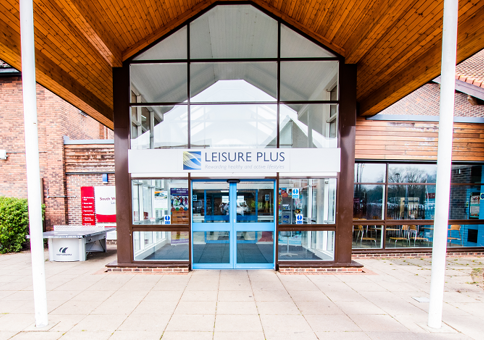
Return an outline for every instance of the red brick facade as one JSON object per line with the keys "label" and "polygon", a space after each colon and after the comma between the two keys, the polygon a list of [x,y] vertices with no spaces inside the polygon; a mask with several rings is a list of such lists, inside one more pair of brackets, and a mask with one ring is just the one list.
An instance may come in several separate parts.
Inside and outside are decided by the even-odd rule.
{"label": "red brick facade", "polygon": [[[440,84],[430,83],[420,88],[379,113],[382,115],[404,115],[427,116],[439,116],[440,94]],[[484,118],[484,105],[473,105],[467,100],[467,94],[456,92],[455,97],[455,117],[475,117]]]}
{"label": "red brick facade", "polygon": [[[57,224],[68,224],[67,192],[66,185],[67,178],[65,172],[65,158],[63,137],[67,136],[71,139],[100,139],[113,138],[113,132],[51,92],[37,84],[37,99],[40,165],[41,174],[44,191],[44,202],[46,206],[46,225],[48,229]],[[2,124],[0,135],[0,148],[7,151],[8,160],[0,160],[0,195],[23,198],[27,197],[25,157],[22,92],[21,77],[12,77],[0,78],[0,120]]]}

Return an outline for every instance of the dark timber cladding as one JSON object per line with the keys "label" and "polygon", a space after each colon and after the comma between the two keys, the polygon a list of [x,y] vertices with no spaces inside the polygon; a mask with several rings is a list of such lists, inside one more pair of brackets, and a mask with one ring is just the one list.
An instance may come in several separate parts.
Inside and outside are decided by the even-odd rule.
{"label": "dark timber cladding", "polygon": [[116,194],[117,243],[117,250],[118,264],[127,264],[132,262],[131,257],[132,251],[131,232],[131,211],[126,208],[131,206],[130,177],[128,171],[129,128],[130,127],[129,106],[129,95],[130,91],[129,80],[129,68],[127,65],[121,68],[113,68],[113,85],[115,102],[114,106],[115,158]]}
{"label": "dark timber cladding", "polygon": [[[189,0],[164,1],[160,0],[133,1],[119,0],[91,1],[87,0],[34,0],[37,82],[109,127],[113,128],[113,88],[112,67],[121,67],[123,62],[185,22],[216,3],[243,3],[239,1]],[[253,4],[281,19],[344,57],[347,64],[357,64],[357,97],[360,115],[369,116],[374,115],[440,74],[441,41],[443,6],[443,1],[427,0],[348,0],[344,1],[294,0],[255,0],[243,2]],[[459,15],[457,62],[464,60],[484,48],[484,0],[459,0]],[[3,0],[0,6],[0,29],[3,34],[0,40],[0,58],[20,71],[20,32],[18,0]]]}
{"label": "dark timber cladding", "polygon": [[336,235],[336,261],[342,264],[351,264],[353,205],[353,193],[354,189],[353,184],[355,156],[355,134],[356,112],[356,65],[346,65],[340,62],[340,89],[340,120],[339,127],[341,154],[341,169],[338,182],[338,192],[336,212],[336,222],[337,226]]}

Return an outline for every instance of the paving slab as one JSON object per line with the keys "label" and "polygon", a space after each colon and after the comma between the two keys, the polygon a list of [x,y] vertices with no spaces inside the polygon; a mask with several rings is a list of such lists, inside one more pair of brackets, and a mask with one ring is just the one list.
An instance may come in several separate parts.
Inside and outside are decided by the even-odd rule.
{"label": "paving slab", "polygon": [[49,326],[44,329],[35,329],[33,298],[29,252],[0,256],[0,339],[102,339],[160,339],[233,340],[336,339],[340,340],[397,339],[481,339],[484,332],[484,290],[471,282],[472,268],[484,267],[482,258],[450,259],[447,272],[443,309],[443,325],[441,329],[430,329],[427,325],[428,302],[418,302],[414,297],[429,297],[430,261],[426,259],[390,259],[360,260],[370,274],[326,275],[285,275],[269,270],[208,271],[198,270],[184,275],[107,273],[103,272],[104,264],[115,260],[115,252],[111,249],[110,253],[97,255],[85,262],[67,263],[46,263],[46,275],[49,317]]}
{"label": "paving slab", "polygon": [[260,313],[255,303],[256,302],[246,302],[224,301],[218,301],[217,304],[217,308],[216,313],[220,315],[220,314],[233,315],[256,315]]}

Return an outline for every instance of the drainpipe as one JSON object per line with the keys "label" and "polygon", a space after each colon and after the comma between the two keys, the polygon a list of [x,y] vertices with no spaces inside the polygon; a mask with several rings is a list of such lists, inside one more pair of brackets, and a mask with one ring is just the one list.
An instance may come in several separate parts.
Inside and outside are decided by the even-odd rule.
{"label": "drainpipe", "polygon": [[448,227],[450,191],[452,153],[453,125],[455,86],[456,49],[457,41],[458,7],[458,0],[444,0],[444,7],[442,45],[441,78],[439,132],[437,167],[436,195],[431,276],[428,326],[432,328],[441,328],[446,261],[446,251]]}
{"label": "drainpipe", "polygon": [[24,125],[26,156],[27,181],[28,191],[28,204],[30,235],[31,255],[33,282],[35,317],[36,327],[44,327],[48,325],[46,286],[44,262],[44,250],[42,220],[41,206],[42,196],[40,182],[40,172],[38,142],[38,132],[36,98],[35,52],[33,10],[33,0],[20,0],[21,55],[22,69],[22,78],[24,117]]}

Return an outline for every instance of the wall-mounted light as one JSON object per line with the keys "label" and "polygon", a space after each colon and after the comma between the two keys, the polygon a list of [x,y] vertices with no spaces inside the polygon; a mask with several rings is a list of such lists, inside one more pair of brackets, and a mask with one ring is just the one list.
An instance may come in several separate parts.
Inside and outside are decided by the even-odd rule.
{"label": "wall-mounted light", "polygon": [[7,154],[6,150],[0,150],[0,159],[5,160],[6,160],[8,156],[7,155]]}
{"label": "wall-mounted light", "polygon": [[105,184],[109,183],[108,182],[108,174],[102,174],[102,182]]}

